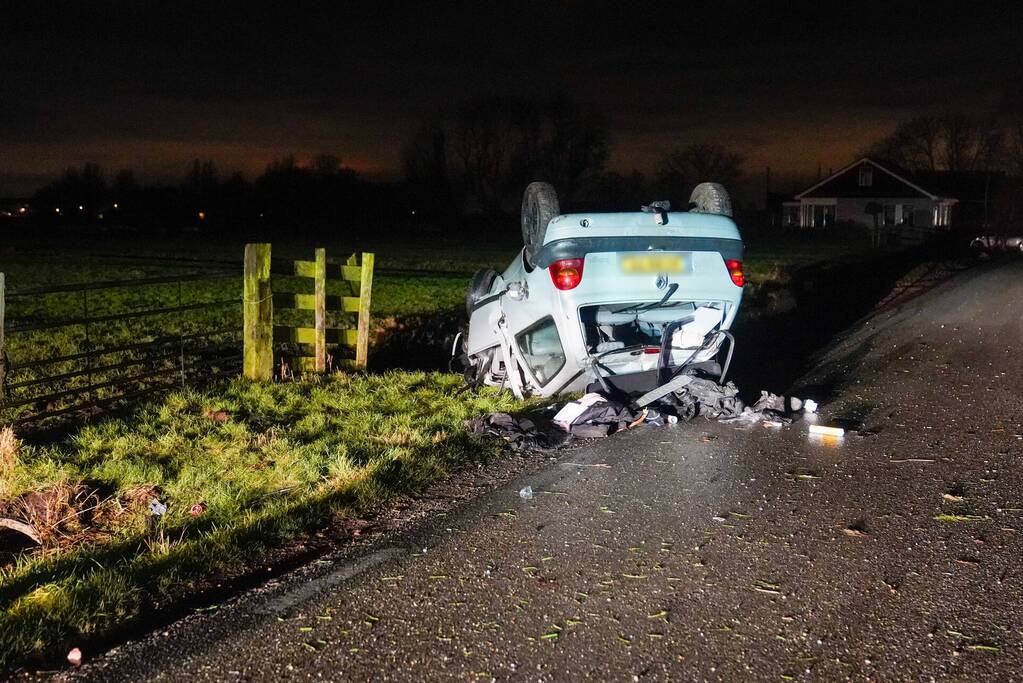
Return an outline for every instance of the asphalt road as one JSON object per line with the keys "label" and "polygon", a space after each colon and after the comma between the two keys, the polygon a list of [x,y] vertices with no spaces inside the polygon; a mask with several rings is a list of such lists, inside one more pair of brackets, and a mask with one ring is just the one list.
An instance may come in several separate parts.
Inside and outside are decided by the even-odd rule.
{"label": "asphalt road", "polygon": [[[1023,327],[1023,261],[976,267],[918,298],[878,314],[846,335],[803,382],[810,396],[825,401],[820,421],[851,427],[840,442],[813,439],[802,421],[783,429],[734,427],[700,420],[673,427],[643,428],[562,455],[557,462],[434,521],[412,535],[380,543],[367,554],[338,553],[208,613],[187,617],[164,631],[123,646],[66,676],[89,680],[269,680],[321,678],[331,680],[575,680],[839,680],[1008,680],[1023,673],[1023,470],[1023,369],[1019,350]],[[532,485],[534,498],[524,501],[518,491]]]}

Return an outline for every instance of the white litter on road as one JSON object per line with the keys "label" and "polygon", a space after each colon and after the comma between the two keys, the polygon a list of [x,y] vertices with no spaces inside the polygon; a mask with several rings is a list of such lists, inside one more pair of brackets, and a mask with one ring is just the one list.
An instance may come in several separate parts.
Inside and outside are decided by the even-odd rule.
{"label": "white litter on road", "polygon": [[577,400],[565,404],[553,418],[553,421],[567,431],[579,416],[585,412],[588,407],[607,400],[602,394],[596,393],[589,393]]}

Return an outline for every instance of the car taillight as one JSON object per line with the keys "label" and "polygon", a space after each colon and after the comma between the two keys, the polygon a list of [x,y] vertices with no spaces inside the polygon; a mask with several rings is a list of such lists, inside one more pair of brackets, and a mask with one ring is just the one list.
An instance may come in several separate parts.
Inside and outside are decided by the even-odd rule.
{"label": "car taillight", "polygon": [[744,274],[742,268],[742,261],[731,259],[725,259],[725,264],[732,281],[736,286],[743,287],[745,283]]}
{"label": "car taillight", "polygon": [[580,284],[583,273],[584,259],[580,258],[578,259],[564,259],[556,261],[549,266],[550,275],[556,288],[563,291],[573,289]]}

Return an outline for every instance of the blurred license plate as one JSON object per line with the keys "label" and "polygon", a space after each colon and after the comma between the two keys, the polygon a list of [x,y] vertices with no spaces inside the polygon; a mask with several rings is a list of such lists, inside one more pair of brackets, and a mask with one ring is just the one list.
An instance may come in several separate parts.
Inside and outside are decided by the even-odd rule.
{"label": "blurred license plate", "polygon": [[684,254],[645,253],[643,254],[628,254],[620,256],[620,264],[622,272],[629,274],[676,273],[683,273],[686,269],[686,260]]}

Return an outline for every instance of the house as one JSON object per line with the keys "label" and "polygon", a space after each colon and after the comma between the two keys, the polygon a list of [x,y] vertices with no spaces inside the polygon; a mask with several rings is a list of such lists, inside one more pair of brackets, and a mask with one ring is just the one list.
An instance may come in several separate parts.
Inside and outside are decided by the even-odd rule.
{"label": "house", "polygon": [[887,227],[899,226],[920,229],[947,229],[952,225],[953,217],[952,209],[958,202],[957,198],[942,195],[912,179],[906,173],[897,171],[865,156],[794,196],[793,200],[783,203],[782,226],[792,228],[829,228],[837,223],[862,225],[868,227],[880,226]]}

